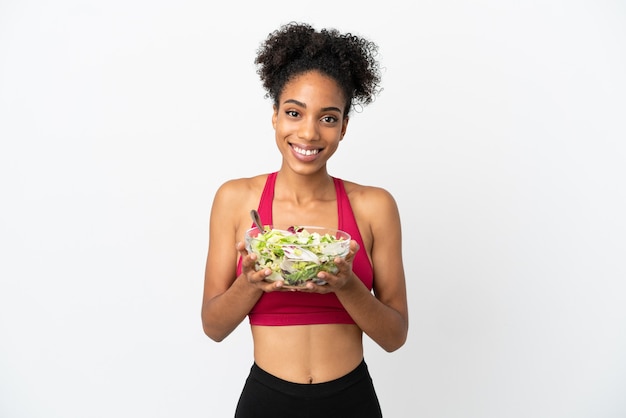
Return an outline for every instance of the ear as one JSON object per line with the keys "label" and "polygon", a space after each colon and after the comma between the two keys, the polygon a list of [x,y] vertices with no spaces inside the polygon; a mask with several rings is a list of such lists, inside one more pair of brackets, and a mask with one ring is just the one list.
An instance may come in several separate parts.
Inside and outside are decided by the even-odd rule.
{"label": "ear", "polygon": [[278,114],[278,109],[275,104],[273,107],[272,124],[273,128],[276,129],[277,120]]}
{"label": "ear", "polygon": [[340,140],[343,140],[343,138],[346,132],[349,120],[349,118],[350,117],[346,116],[343,121],[343,123],[342,127]]}

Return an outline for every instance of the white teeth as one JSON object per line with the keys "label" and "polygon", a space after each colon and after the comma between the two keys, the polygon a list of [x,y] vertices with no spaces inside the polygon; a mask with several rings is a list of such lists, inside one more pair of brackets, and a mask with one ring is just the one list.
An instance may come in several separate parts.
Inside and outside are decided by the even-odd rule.
{"label": "white teeth", "polygon": [[318,149],[310,150],[305,150],[295,146],[293,146],[293,148],[297,153],[308,156],[317,154],[319,151]]}

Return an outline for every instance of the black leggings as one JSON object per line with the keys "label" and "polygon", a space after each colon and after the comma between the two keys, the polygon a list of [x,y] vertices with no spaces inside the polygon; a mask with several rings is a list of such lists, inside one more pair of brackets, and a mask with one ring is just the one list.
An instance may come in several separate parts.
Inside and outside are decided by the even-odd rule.
{"label": "black leggings", "polygon": [[272,375],[253,364],[239,400],[235,414],[235,418],[311,418],[319,417],[330,418],[382,418],[382,413],[377,396],[366,364],[363,360],[358,367],[343,377],[327,382],[315,384],[304,384],[288,382]]}

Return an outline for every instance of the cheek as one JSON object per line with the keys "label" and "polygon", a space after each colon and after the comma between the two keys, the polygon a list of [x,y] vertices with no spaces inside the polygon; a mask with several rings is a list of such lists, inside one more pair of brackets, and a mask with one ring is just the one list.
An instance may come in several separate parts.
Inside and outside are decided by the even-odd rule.
{"label": "cheek", "polygon": [[285,128],[283,124],[277,123],[278,124],[274,124],[274,129],[277,137],[280,137],[285,135]]}
{"label": "cheek", "polygon": [[277,117],[273,125],[275,131],[278,136],[286,136],[291,133],[296,129],[297,129],[295,125],[285,118]]}
{"label": "cheek", "polygon": [[289,136],[289,132],[285,127],[283,124],[277,123],[274,128],[275,135],[275,139],[277,143],[279,145],[287,141],[287,139]]}

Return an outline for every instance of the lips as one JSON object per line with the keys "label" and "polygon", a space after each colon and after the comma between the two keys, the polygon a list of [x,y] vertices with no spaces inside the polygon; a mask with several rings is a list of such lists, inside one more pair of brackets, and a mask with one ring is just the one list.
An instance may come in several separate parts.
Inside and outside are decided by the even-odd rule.
{"label": "lips", "polygon": [[295,145],[292,145],[292,149],[298,154],[299,154],[303,156],[310,156],[317,155],[321,149],[317,148],[313,149],[307,149],[299,147]]}

